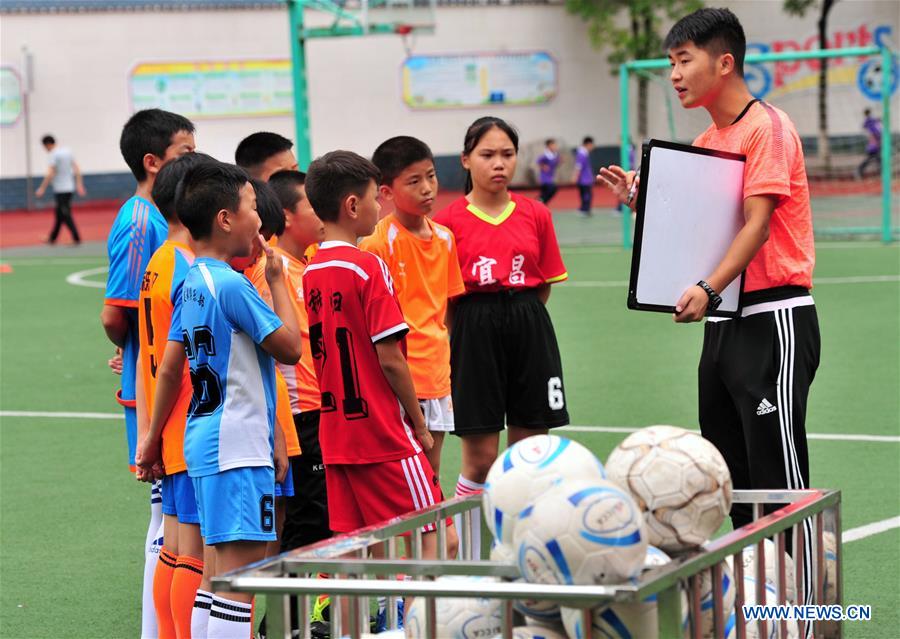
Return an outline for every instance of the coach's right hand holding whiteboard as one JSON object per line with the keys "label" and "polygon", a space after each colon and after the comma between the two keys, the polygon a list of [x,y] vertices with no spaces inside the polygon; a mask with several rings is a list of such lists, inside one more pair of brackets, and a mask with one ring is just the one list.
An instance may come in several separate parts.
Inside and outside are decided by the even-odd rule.
{"label": "coach's right hand holding whiteboard", "polygon": [[741,274],[768,237],[768,224],[778,199],[773,196],[743,197],[744,156],[653,140],[644,151],[640,176],[616,166],[601,169],[597,179],[615,194],[619,200],[637,212],[637,219],[628,306],[633,309],[672,312],[676,322],[695,322],[707,315],[734,317],[740,314]]}

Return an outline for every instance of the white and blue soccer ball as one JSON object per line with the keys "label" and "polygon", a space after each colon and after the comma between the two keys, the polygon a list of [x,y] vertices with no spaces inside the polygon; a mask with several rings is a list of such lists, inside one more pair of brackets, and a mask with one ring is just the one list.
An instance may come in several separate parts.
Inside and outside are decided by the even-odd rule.
{"label": "white and blue soccer ball", "polygon": [[577,479],[592,480],[606,478],[602,463],[587,448],[572,440],[554,435],[536,435],[517,442],[496,459],[487,476],[483,497],[483,507],[486,524],[498,542],[511,546],[518,514],[536,497],[560,481]]}
{"label": "white and blue soccer ball", "polygon": [[[591,611],[591,629],[587,632],[584,622],[584,609],[561,607],[561,615],[567,634],[574,639],[655,639],[659,636],[658,627],[657,597],[654,595],[638,603],[616,603],[594,607]],[[663,551],[648,545],[643,572],[669,563],[671,559]],[[688,614],[687,599],[682,589],[681,594],[682,601],[683,627],[687,626]]]}
{"label": "white and blue soccer ball", "polygon": [[[512,629],[512,635],[513,639],[569,639],[566,635],[556,630],[546,627],[535,625],[528,625],[524,626],[518,626]],[[491,639],[501,639],[502,635],[498,634]]]}
{"label": "white and blue soccer ball", "polygon": [[[765,634],[760,633],[759,622],[744,620],[745,639],[776,639],[780,636],[778,632],[778,626],[780,622],[767,621],[765,625]],[[757,605],[757,581],[753,575],[745,574],[743,582],[744,606]],[[736,627],[737,619],[733,609],[725,622],[725,639],[734,639],[738,636]],[[777,590],[767,582],[764,588],[764,604],[773,606],[777,605]],[[781,639],[797,639],[799,635],[799,629],[795,619],[786,620],[787,635]]]}
{"label": "white and blue soccer ball", "polygon": [[607,480],[560,482],[536,498],[532,504],[520,513],[513,542],[521,574],[530,583],[586,585],[621,583],[637,575],[643,566],[647,544],[643,531],[643,519],[633,499],[625,492]]}
{"label": "white and blue soccer ball", "polygon": [[[777,552],[776,545],[769,539],[764,539],[765,582],[777,592]],[[785,580],[786,600],[790,603],[796,602],[796,587],[794,563],[790,555],[785,552]],[[742,550],[743,575],[756,579],[756,557],[755,546],[748,546]],[[731,555],[725,559],[733,570]]]}
{"label": "white and blue soccer ball", "polygon": [[[481,597],[472,598],[435,598],[436,636],[442,639],[481,639],[501,633],[501,605],[499,601]],[[426,601],[425,597],[416,597],[406,612],[404,626],[407,639],[426,639],[425,609]],[[479,583],[498,581],[489,577],[462,577],[448,576],[437,580],[470,581],[472,593],[479,591]]]}
{"label": "white and blue soccer ball", "polygon": [[[715,625],[714,620],[714,605],[713,572],[711,568],[699,573],[700,613],[699,621],[701,633],[704,637],[713,637]],[[721,568],[721,582],[723,602],[723,617],[728,618],[729,611],[733,611],[735,599],[735,588],[733,575],[730,565],[724,561],[719,564]]]}
{"label": "white and blue soccer ball", "polygon": [[713,444],[695,432],[671,426],[651,426],[629,435],[610,455],[605,466],[609,479],[630,493],[638,504],[644,516],[648,542],[667,552],[677,552],[697,547],[716,532],[729,512],[732,500],[732,483],[725,460]]}

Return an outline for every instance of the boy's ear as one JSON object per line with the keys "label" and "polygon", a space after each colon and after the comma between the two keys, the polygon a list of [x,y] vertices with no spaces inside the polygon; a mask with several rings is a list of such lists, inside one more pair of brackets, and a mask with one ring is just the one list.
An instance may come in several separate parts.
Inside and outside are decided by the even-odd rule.
{"label": "boy's ear", "polygon": [[155,176],[161,169],[164,164],[164,160],[152,153],[146,153],[142,159],[143,166],[145,171],[148,176]]}
{"label": "boy's ear", "polygon": [[719,65],[720,75],[726,75],[735,71],[735,60],[733,54],[725,52],[721,55],[719,59]]}
{"label": "boy's ear", "polygon": [[360,199],[355,193],[349,193],[345,198],[342,204],[342,208],[346,211],[351,218],[356,219],[357,217],[357,207]]}
{"label": "boy's ear", "polygon": [[226,209],[220,209],[217,213],[213,221],[213,225],[217,226],[225,232],[230,234],[231,228],[231,222],[230,217],[231,213]]}
{"label": "boy's ear", "polygon": [[285,219],[285,230],[291,226],[291,221],[294,213],[291,209],[283,208],[283,211]]}
{"label": "boy's ear", "polygon": [[393,193],[392,188],[388,185],[380,185],[378,188],[379,195],[384,199],[389,201],[393,199]]}

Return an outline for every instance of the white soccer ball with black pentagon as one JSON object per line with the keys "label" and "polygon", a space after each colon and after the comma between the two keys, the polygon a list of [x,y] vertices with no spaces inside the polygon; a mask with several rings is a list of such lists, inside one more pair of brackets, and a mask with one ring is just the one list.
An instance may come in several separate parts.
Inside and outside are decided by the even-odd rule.
{"label": "white soccer ball with black pentagon", "polygon": [[670,426],[650,426],[630,435],[610,454],[606,464],[606,471],[609,479],[630,493],[643,513],[648,542],[668,552],[676,552],[697,547],[716,532],[730,510],[732,498],[732,487],[730,475],[724,459],[715,446],[697,433]]}
{"label": "white soccer ball with black pentagon", "polygon": [[643,564],[647,545],[643,532],[643,521],[634,500],[624,491],[606,480],[584,481],[561,482],[540,495],[520,515],[515,530],[513,544],[522,576],[531,583],[582,585],[620,583],[638,574]]}
{"label": "white soccer ball with black pentagon", "polygon": [[[436,637],[443,639],[481,639],[491,637],[501,632],[501,610],[499,601],[481,597],[471,598],[445,598],[435,599],[436,625]],[[425,620],[426,598],[416,596],[406,613],[404,624],[407,639],[425,639],[427,635]],[[471,592],[479,593],[479,583],[493,582],[497,579],[485,577],[448,577],[440,577],[437,581],[466,581],[471,583]]]}
{"label": "white soccer ball with black pentagon", "polygon": [[511,545],[517,516],[533,499],[561,480],[582,479],[586,480],[605,479],[605,474],[602,463],[587,448],[572,440],[554,435],[536,435],[517,442],[496,459],[488,473],[483,494],[483,507],[486,524],[498,542]]}

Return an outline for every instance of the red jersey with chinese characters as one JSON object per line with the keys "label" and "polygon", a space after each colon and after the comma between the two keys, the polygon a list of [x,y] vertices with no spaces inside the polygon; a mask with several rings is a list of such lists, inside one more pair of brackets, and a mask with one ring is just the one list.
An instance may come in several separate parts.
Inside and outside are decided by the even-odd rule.
{"label": "red jersey with chinese characters", "polygon": [[321,393],[319,440],[325,464],[366,464],[403,459],[418,454],[421,450],[412,430],[405,421],[402,407],[382,371],[374,343],[391,336],[403,336],[409,331],[398,302],[388,267],[380,258],[345,242],[329,241],[321,244],[318,252],[308,265],[303,276],[304,302],[308,312],[311,350]]}
{"label": "red jersey with chinese characters", "polygon": [[510,192],[510,201],[505,210],[495,218],[488,215],[462,197],[434,216],[435,221],[449,228],[455,236],[461,270],[467,293],[480,292],[495,292],[500,290],[520,288],[534,288],[544,284],[564,281],[568,276],[559,249],[549,209],[541,203]]}

